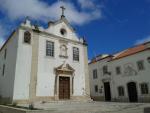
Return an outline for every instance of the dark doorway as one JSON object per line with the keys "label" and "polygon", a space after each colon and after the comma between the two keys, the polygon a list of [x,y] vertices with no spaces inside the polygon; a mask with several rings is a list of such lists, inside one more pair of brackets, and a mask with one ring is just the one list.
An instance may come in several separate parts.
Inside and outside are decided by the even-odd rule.
{"label": "dark doorway", "polygon": [[59,99],[70,99],[70,78],[68,77],[59,77]]}
{"label": "dark doorway", "polygon": [[105,101],[111,101],[111,97],[110,84],[109,82],[105,82],[104,85],[105,97]]}
{"label": "dark doorway", "polygon": [[131,82],[127,84],[128,90],[129,101],[132,102],[137,102],[138,98],[137,100],[137,94],[136,83],[135,82]]}

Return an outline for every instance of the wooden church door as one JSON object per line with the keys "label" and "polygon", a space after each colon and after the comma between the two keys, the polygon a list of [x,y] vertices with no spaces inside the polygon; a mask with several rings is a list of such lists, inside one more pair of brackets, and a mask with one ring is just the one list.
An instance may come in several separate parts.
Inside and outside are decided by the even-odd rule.
{"label": "wooden church door", "polygon": [[70,99],[70,78],[68,77],[59,77],[59,99]]}

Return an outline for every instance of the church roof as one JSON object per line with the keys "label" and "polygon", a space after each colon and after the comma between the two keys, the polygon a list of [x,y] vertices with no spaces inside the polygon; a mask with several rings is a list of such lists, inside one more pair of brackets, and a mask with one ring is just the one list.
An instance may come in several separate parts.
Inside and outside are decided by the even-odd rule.
{"label": "church roof", "polygon": [[110,58],[114,56],[110,55],[103,55],[101,54],[92,59],[90,63],[88,64],[96,63],[94,62],[100,61],[104,59]]}

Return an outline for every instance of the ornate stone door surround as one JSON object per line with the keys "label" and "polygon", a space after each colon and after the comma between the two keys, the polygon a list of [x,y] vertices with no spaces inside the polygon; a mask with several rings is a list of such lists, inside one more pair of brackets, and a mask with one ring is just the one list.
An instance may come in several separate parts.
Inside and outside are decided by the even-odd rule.
{"label": "ornate stone door surround", "polygon": [[67,64],[64,62],[63,64],[56,68],[55,69],[55,81],[54,90],[54,94],[55,100],[59,100],[59,78],[62,77],[69,77],[70,79],[70,99],[71,99],[73,94],[74,88],[73,89],[74,85],[73,87],[74,82],[73,84],[74,80],[74,72],[75,70],[68,64]]}

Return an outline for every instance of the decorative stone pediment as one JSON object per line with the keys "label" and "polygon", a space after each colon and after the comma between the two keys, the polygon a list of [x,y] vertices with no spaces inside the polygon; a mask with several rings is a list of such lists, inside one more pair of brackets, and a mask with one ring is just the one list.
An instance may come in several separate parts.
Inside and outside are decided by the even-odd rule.
{"label": "decorative stone pediment", "polygon": [[64,62],[64,63],[56,68],[55,69],[56,74],[71,74],[72,75],[73,74],[75,70],[67,63]]}
{"label": "decorative stone pediment", "polygon": [[124,76],[136,76],[137,75],[137,71],[134,69],[132,64],[126,64],[125,67],[124,72]]}
{"label": "decorative stone pediment", "polygon": [[109,77],[105,77],[107,78],[102,78],[102,82],[110,82],[111,80],[111,78]]}

